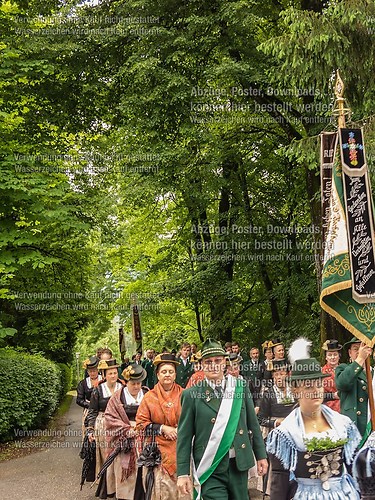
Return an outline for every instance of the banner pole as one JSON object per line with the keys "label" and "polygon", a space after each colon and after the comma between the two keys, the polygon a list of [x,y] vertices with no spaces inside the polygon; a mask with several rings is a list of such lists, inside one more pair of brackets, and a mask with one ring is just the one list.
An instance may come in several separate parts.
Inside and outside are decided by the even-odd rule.
{"label": "banner pole", "polygon": [[374,431],[375,429],[375,406],[373,390],[372,377],[371,369],[370,364],[370,357],[367,357],[365,363],[366,373],[368,388],[368,392],[369,404],[371,420],[371,430]]}
{"label": "banner pole", "polygon": [[[337,107],[335,111],[338,117],[338,128],[346,128],[346,123],[345,114],[350,110],[347,108],[345,108],[345,100],[343,96],[344,92],[344,84],[340,76],[339,71],[337,71],[336,81],[335,86],[335,91]],[[371,369],[370,364],[370,360],[367,356],[365,363],[365,369],[367,381],[368,395],[369,408],[370,412],[371,426],[371,430],[374,431],[375,429],[375,405],[373,389]]]}

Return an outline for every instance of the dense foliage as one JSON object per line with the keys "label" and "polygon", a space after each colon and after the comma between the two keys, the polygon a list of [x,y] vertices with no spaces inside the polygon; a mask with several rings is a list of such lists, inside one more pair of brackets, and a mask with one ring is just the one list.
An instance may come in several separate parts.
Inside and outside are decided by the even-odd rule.
{"label": "dense foliage", "polygon": [[20,345],[60,362],[71,361],[74,342],[83,355],[112,339],[119,323],[130,332],[130,307],[135,296],[140,306],[146,345],[175,347],[186,338],[196,342],[210,335],[226,340],[234,338],[249,345],[278,334],[287,341],[302,333],[315,340],[320,327],[337,336],[337,324],[327,324],[318,304],[321,253],[318,150],[317,133],[332,128],[333,73],[340,68],[354,120],[365,126],[370,169],[375,156],[373,123],[375,6],[373,0],[331,0],[204,1],[148,0],[71,2],[7,1],[0,6],[1,42],[0,98],[2,105],[0,129],[3,139],[0,155],[2,236],[0,240],[0,338],[4,344]]}
{"label": "dense foliage", "polygon": [[9,349],[0,349],[0,375],[2,382],[2,388],[0,398],[1,407],[0,440],[22,437],[22,430],[42,428],[56,409],[59,402],[65,394],[61,384],[62,377],[66,377],[55,363],[45,359],[41,356],[22,353]]}

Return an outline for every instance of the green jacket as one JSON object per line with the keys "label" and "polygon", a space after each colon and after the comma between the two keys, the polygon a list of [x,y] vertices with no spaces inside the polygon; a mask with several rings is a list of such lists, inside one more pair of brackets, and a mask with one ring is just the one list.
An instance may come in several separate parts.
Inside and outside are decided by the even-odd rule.
{"label": "green jacket", "polygon": [[176,383],[180,385],[181,387],[185,388],[189,379],[194,372],[194,368],[192,363],[188,360],[185,366],[181,358],[177,358],[177,359],[180,363],[176,368]]}
{"label": "green jacket", "polygon": [[354,361],[349,364],[340,364],[335,371],[335,381],[340,399],[340,412],[348,417],[357,425],[358,429],[362,436],[364,435],[367,423],[367,414],[368,396],[367,379],[363,367]]}
{"label": "green jacket", "polygon": [[[221,401],[216,395],[205,379],[200,386],[192,387],[183,391],[181,401],[182,406],[180,419],[178,425],[177,450],[177,475],[190,475],[190,460],[192,451],[196,467],[198,466],[209,441],[210,434],[214,425]],[[247,387],[245,385],[239,421],[233,443],[236,456],[236,464],[239,471],[246,471],[254,465],[253,450],[256,460],[263,459],[267,456],[258,421],[255,413],[251,395]],[[226,471],[228,466],[228,453],[217,467],[216,472]],[[249,430],[252,434],[252,444],[250,439]],[[195,438],[192,450],[192,440],[193,436]],[[222,399],[224,405],[226,400]]]}
{"label": "green jacket", "polygon": [[146,370],[147,376],[144,383],[149,389],[153,389],[153,388],[157,381],[154,366],[152,360],[146,359],[142,361],[142,367]]}

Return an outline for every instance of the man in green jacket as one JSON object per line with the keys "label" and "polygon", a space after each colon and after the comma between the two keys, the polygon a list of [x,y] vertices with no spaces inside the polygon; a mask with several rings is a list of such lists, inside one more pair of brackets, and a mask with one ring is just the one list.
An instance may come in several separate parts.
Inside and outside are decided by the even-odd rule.
{"label": "man in green jacket", "polygon": [[145,379],[145,384],[149,389],[153,389],[154,385],[155,385],[157,380],[156,379],[155,368],[154,370],[153,360],[155,356],[155,351],[152,349],[148,349],[146,352],[146,358],[141,362],[142,367],[146,370],[147,376],[146,381]]}
{"label": "man in green jacket", "polygon": [[[182,495],[191,494],[194,486],[196,499],[213,500],[241,500],[248,498],[247,485],[248,471],[257,460],[258,475],[264,475],[267,470],[266,452],[251,396],[245,380],[237,379],[230,375],[225,376],[226,362],[226,354],[219,342],[208,338],[202,346],[202,367],[206,378],[199,384],[184,391],[181,400],[182,407],[177,436],[177,486]],[[193,458],[191,471],[191,454]],[[192,472],[194,485],[190,476]]]}
{"label": "man in green jacket", "polygon": [[181,347],[180,352],[180,356],[177,360],[179,364],[176,369],[176,383],[180,385],[181,387],[185,388],[191,376],[194,372],[194,368],[192,363],[190,361],[190,356],[191,350],[189,342],[184,342]]}
{"label": "man in green jacket", "polygon": [[361,435],[364,436],[367,424],[368,387],[365,369],[365,362],[367,357],[371,355],[372,349],[358,339],[353,337],[350,341],[343,345],[348,348],[348,353],[350,360],[349,364],[340,364],[335,370],[335,381],[340,400],[340,412],[348,417],[356,424]]}

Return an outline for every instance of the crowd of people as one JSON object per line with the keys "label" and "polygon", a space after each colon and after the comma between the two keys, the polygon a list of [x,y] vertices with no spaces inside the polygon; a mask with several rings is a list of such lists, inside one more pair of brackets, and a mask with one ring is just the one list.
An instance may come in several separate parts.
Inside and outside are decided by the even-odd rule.
{"label": "crowd of people", "polygon": [[[280,339],[265,341],[260,348],[241,349],[238,343],[227,343],[223,346],[213,339],[207,339],[199,350],[196,344],[182,343],[179,352],[164,350],[157,354],[152,348],[118,364],[109,349],[102,349],[85,361],[85,377],[77,386],[77,404],[83,407],[82,424],[85,446],[95,446],[95,459],[85,480],[92,481],[99,477],[96,498],[169,500],[195,498],[207,500],[242,500],[248,497],[248,479],[258,476],[258,489],[273,500],[332,500],[361,498],[357,485],[350,473],[354,454],[365,438],[368,418],[368,386],[364,372],[364,365],[372,350],[354,337],[342,347],[337,340],[327,340],[322,346],[326,362],[323,366],[308,353],[309,342],[299,338],[287,351]],[[342,351],[347,350],[349,363],[339,363]]]}

